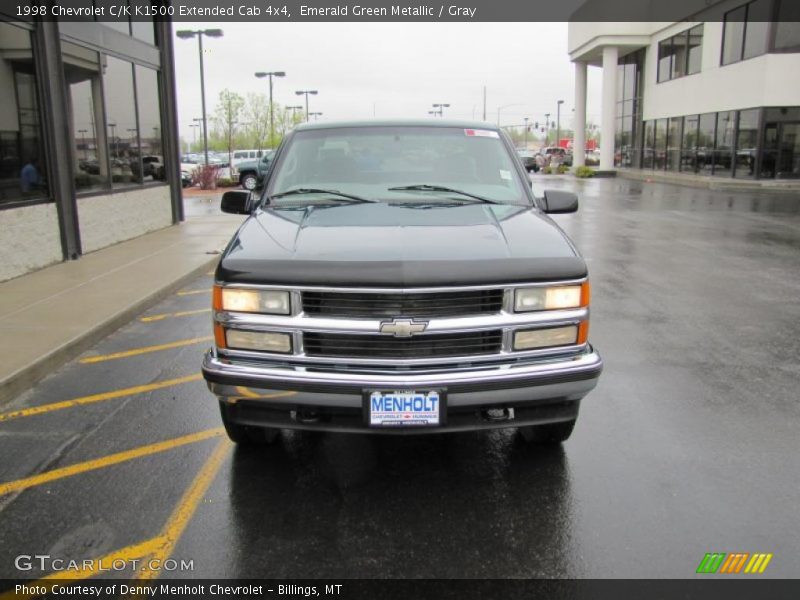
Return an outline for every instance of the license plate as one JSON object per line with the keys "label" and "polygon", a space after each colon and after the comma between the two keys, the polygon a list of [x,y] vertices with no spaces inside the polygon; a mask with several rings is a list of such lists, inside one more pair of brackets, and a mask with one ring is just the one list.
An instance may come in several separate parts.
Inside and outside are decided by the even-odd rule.
{"label": "license plate", "polygon": [[391,391],[377,390],[370,390],[365,393],[365,404],[367,423],[371,427],[434,427],[443,425],[443,417],[446,413],[444,409],[445,400],[443,390],[395,390]]}

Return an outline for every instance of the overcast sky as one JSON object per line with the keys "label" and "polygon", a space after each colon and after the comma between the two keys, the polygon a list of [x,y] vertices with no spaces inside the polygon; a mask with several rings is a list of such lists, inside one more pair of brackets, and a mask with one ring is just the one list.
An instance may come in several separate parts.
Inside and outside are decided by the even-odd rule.
{"label": "overcast sky", "polygon": [[[574,102],[574,74],[567,52],[567,24],[559,23],[328,23],[222,23],[224,38],[204,38],[207,108],[210,116],[220,91],[226,87],[241,93],[267,90],[267,80],[254,78],[255,71],[286,71],[287,77],[275,80],[274,101],[286,105],[303,104],[303,97],[294,95],[295,90],[316,89],[320,94],[310,97],[310,111],[322,112],[325,120],[356,119],[379,117],[427,117],[432,103],[450,103],[444,117],[482,119],[484,84],[487,88],[487,121],[496,122],[498,106],[502,125],[522,124],[524,117],[540,122],[549,111],[554,122],[557,100],[562,98],[562,125],[571,127]],[[201,115],[197,40],[175,39],[180,130],[184,140],[192,139],[191,120]],[[588,118],[599,123],[601,70],[589,68]],[[216,23],[175,23],[175,28],[210,28]]]}

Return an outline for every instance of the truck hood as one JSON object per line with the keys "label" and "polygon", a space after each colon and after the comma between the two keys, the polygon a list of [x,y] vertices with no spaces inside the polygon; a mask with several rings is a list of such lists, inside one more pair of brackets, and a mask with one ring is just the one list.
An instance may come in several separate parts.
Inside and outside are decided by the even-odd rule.
{"label": "truck hood", "polygon": [[444,206],[376,203],[259,210],[244,222],[224,253],[217,271],[217,279],[225,282],[325,286],[349,286],[368,285],[386,287],[437,286],[505,283],[579,278],[586,275],[585,263],[560,229],[550,218],[533,208],[513,205],[462,204]]}

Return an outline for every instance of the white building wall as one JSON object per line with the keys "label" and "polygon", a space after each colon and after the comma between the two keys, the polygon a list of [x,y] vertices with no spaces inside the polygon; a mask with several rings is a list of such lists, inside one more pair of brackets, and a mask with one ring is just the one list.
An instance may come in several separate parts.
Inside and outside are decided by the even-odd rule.
{"label": "white building wall", "polygon": [[648,46],[645,62],[644,108],[643,119],[648,120],[683,115],[770,106],[800,106],[800,76],[790,75],[800,72],[800,54],[766,54],[725,66],[720,65],[722,42],[723,24],[719,22],[705,22],[704,30],[701,72],[657,84],[658,42],[691,27],[693,23],[680,23],[664,29],[653,36],[653,42]]}
{"label": "white building wall", "polygon": [[61,261],[63,257],[59,232],[57,210],[53,202],[24,207],[0,210],[0,246],[3,250],[3,259],[0,263],[0,282]]}
{"label": "white building wall", "polygon": [[78,198],[78,214],[80,226],[82,248],[84,253],[100,249],[171,225],[172,219],[169,185],[144,188],[135,188],[127,191],[106,195]]}

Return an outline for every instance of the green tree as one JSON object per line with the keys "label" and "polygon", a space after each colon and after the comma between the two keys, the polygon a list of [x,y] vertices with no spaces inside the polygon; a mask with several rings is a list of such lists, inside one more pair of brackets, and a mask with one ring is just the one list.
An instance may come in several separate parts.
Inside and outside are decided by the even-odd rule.
{"label": "green tree", "polygon": [[243,97],[237,93],[224,88],[219,95],[218,101],[215,107],[213,119],[214,125],[214,139],[223,141],[223,148],[227,150],[229,162],[230,163],[232,159],[232,155],[235,145],[236,128],[240,125],[239,121],[242,115],[245,102]]}
{"label": "green tree", "polygon": [[249,93],[246,98],[243,113],[244,117],[247,121],[247,125],[244,131],[246,135],[246,140],[243,140],[243,145],[259,150],[263,149],[268,142],[269,126],[269,103],[268,96],[264,93]]}

